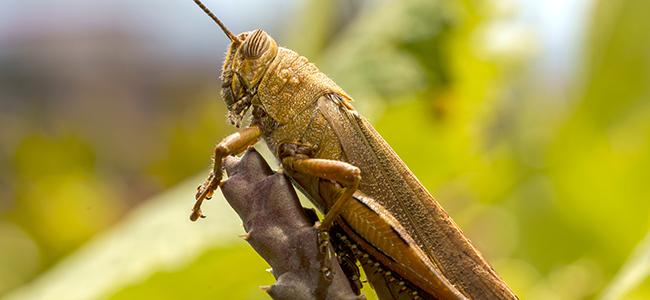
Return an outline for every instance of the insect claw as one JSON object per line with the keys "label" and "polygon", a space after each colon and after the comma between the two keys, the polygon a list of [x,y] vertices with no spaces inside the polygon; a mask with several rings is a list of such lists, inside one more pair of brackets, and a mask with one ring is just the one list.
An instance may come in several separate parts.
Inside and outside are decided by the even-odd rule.
{"label": "insect claw", "polygon": [[328,280],[332,280],[333,278],[333,273],[331,269],[329,267],[325,266],[321,268],[321,272],[326,279]]}
{"label": "insect claw", "polygon": [[190,220],[193,221],[195,221],[199,219],[200,218],[205,218],[206,216],[202,214],[203,213],[199,210],[193,210],[190,216]]}

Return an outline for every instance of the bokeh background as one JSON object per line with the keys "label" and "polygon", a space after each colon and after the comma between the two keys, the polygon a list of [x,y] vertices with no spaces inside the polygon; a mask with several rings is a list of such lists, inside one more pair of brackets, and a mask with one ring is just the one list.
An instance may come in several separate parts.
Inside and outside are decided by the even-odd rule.
{"label": "bokeh background", "polygon": [[[643,0],[489,0],[327,1],[205,0],[235,33],[262,27],[280,43],[308,57],[355,98],[355,106],[366,115],[522,299],[650,299],[650,2]],[[206,204],[208,218],[194,225],[187,219],[195,188],[207,173],[213,144],[234,130],[226,122],[224,104],[220,101],[218,76],[227,40],[191,1],[63,0],[31,1],[7,0],[0,2],[0,299],[267,299],[257,286],[274,283],[265,263],[236,235],[243,233],[240,222],[219,196]]]}

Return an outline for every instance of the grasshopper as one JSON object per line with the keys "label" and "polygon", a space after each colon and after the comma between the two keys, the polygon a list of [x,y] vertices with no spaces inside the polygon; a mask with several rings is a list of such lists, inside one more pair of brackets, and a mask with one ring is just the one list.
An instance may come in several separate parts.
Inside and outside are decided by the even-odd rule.
{"label": "grasshopper", "polygon": [[421,292],[413,297],[448,299],[518,299],[474,247],[448,215],[368,121],[357,112],[350,103],[353,98],[305,58],[292,50],[278,46],[271,36],[259,29],[235,35],[211,12],[198,0],[193,1],[215,21],[230,41],[222,69],[222,97],[227,105],[229,121],[241,130],[226,137],[215,147],[213,168],[205,182],[199,186],[190,218],[194,221],[204,216],[200,208],[203,201],[210,198],[222,181],[222,166],[226,156],[239,154],[263,138],[295,186],[305,194],[324,215],[323,220],[317,224],[318,229],[325,237],[332,227],[340,228],[346,241],[352,240],[349,253],[359,250],[362,267],[380,265],[384,275],[397,275]]}

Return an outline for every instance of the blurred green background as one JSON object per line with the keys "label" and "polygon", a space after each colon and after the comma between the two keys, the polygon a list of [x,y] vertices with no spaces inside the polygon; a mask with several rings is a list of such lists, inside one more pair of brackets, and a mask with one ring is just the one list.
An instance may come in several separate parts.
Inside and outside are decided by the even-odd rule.
{"label": "blurred green background", "polygon": [[[205,1],[236,33],[262,27],[280,43],[308,57],[356,99],[354,105],[365,114],[522,299],[650,299],[650,2],[642,0],[494,0],[236,1]],[[234,129],[227,125],[224,104],[220,101],[218,75],[227,40],[191,1],[9,1],[0,4],[0,299],[267,299],[258,286],[274,283],[265,263],[239,238],[242,224],[219,196],[206,204],[208,218],[194,225],[187,219],[195,188],[207,173],[213,144]]]}

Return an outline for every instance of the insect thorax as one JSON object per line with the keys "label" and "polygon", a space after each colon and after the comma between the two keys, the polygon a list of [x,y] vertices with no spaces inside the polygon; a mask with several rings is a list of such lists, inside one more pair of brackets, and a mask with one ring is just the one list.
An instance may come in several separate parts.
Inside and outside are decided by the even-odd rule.
{"label": "insect thorax", "polygon": [[303,112],[321,96],[331,93],[336,93],[347,96],[347,94],[335,83],[318,69],[314,64],[309,62],[305,57],[300,55],[294,51],[284,48],[279,48],[278,54],[276,58],[269,67],[257,90],[257,101],[267,114],[279,123],[284,124],[288,122],[296,115]]}
{"label": "insect thorax", "polygon": [[304,57],[292,50],[280,47],[274,60],[270,62],[263,77],[252,95],[233,89],[233,79],[238,75],[232,68],[232,63],[227,59],[224,64],[222,75],[223,87],[222,96],[228,107],[230,121],[236,125],[240,124],[247,109],[252,105],[263,112],[266,117],[271,118],[276,124],[286,124],[296,115],[301,113],[323,95],[334,93],[350,98],[343,90]]}

